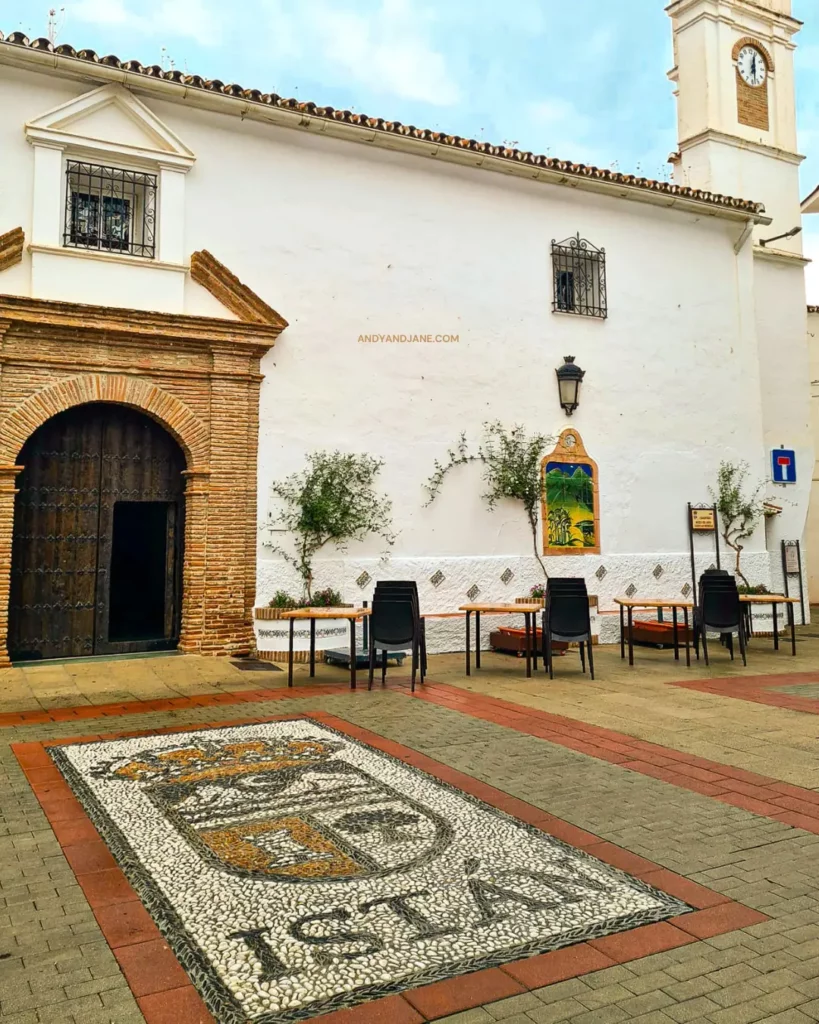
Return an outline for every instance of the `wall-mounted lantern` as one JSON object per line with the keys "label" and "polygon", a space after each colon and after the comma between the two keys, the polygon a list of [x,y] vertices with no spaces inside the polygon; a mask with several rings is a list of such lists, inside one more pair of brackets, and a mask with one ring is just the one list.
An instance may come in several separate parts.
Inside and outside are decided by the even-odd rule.
{"label": "wall-mounted lantern", "polygon": [[574,356],[565,356],[563,365],[555,370],[558,382],[560,405],[570,417],[579,404],[579,391],[585,372],[576,365]]}

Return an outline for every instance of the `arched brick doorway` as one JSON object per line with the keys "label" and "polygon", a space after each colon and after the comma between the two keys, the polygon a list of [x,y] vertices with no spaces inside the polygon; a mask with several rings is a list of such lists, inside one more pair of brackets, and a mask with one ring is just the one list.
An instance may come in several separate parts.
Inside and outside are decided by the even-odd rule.
{"label": "arched brick doorway", "polygon": [[7,647],[14,508],[23,447],[35,431],[58,413],[89,403],[104,402],[135,409],[151,418],[170,434],[185,454],[185,513],[181,623],[178,648],[185,653],[242,657],[253,650],[257,533],[256,510],[256,462],[258,447],[260,361],[287,323],[207,252],[191,256],[191,278],[208,290],[238,319],[159,313],[0,295],[0,669],[9,666]]}
{"label": "arched brick doorway", "polygon": [[179,445],[159,423],[135,409],[108,403],[89,403],[59,413],[40,426],[25,443],[17,461],[25,467],[18,476],[14,515],[9,616],[9,654],[14,661],[172,649],[178,645],[180,633],[184,525],[184,485],[185,457]]}

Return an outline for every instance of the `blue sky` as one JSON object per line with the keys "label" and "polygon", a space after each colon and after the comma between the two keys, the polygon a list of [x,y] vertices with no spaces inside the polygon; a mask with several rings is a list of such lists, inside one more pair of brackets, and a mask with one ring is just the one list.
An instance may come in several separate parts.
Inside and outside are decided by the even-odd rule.
{"label": "blue sky", "polygon": [[[239,84],[495,142],[509,141],[536,152],[661,178],[668,176],[667,156],[676,145],[675,104],[666,74],[672,63],[670,24],[661,0],[407,0],[179,0],[65,0],[58,10],[58,41],[148,63],[159,63]],[[797,74],[800,151],[808,157],[802,168],[803,195],[819,184],[819,11],[816,0],[793,0],[794,15],[807,23],[798,38]],[[30,36],[47,35],[48,4],[23,0],[0,0],[0,27],[5,32],[20,29]],[[818,261],[808,274],[811,301],[819,303],[819,214],[806,220],[806,251]]]}

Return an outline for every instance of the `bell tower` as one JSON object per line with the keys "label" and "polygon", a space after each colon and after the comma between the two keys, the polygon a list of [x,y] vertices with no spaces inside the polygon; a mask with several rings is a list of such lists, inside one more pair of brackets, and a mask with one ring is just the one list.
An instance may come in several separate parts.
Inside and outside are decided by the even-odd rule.
{"label": "bell tower", "polygon": [[[755,240],[789,232],[801,223],[798,171],[802,158],[797,152],[794,70],[794,37],[802,24],[791,16],[791,0],[674,0],[666,9],[672,20],[675,64],[668,76],[675,85],[678,116],[678,151],[671,156],[675,183],[763,202],[774,223],[754,229]],[[797,255],[802,254],[799,235],[771,243],[772,248]]]}

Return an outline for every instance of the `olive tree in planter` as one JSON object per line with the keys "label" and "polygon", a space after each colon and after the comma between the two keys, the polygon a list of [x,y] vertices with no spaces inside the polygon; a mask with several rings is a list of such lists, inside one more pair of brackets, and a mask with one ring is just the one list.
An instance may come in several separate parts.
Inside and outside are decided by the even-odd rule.
{"label": "olive tree in planter", "polygon": [[291,550],[278,543],[272,546],[298,573],[302,581],[306,604],[313,600],[313,560],[318,551],[331,542],[343,551],[350,541],[363,539],[370,534],[379,535],[389,545],[393,545],[395,537],[391,530],[391,503],[388,498],[377,493],[374,484],[384,461],[366,454],[344,454],[340,452],[317,451],[307,455],[307,467],[274,484],[271,491],[283,504],[274,521],[290,534],[292,542]]}
{"label": "olive tree in planter", "polygon": [[455,467],[472,462],[483,463],[485,488],[483,498],[490,509],[494,508],[501,499],[510,499],[517,502],[523,507],[532,536],[534,554],[546,578],[548,574],[538,548],[537,525],[544,485],[541,469],[541,463],[548,447],[554,444],[554,438],[539,434],[528,436],[522,426],[505,427],[498,421],[484,423],[484,436],[475,454],[470,453],[465,434],[462,434],[456,447],[448,451],[446,463],[435,461],[435,471],[426,484],[430,496],[426,504],[431,504],[437,496],[448,472]]}
{"label": "olive tree in planter", "polygon": [[734,574],[742,580],[745,588],[750,588],[750,584],[741,570],[740,564],[743,542],[751,537],[766,513],[765,504],[761,496],[765,483],[760,481],[752,491],[747,491],[748,465],[744,462],[737,464],[722,461],[719,468],[716,491],[710,488],[722,525],[721,535],[727,546],[735,552]]}

